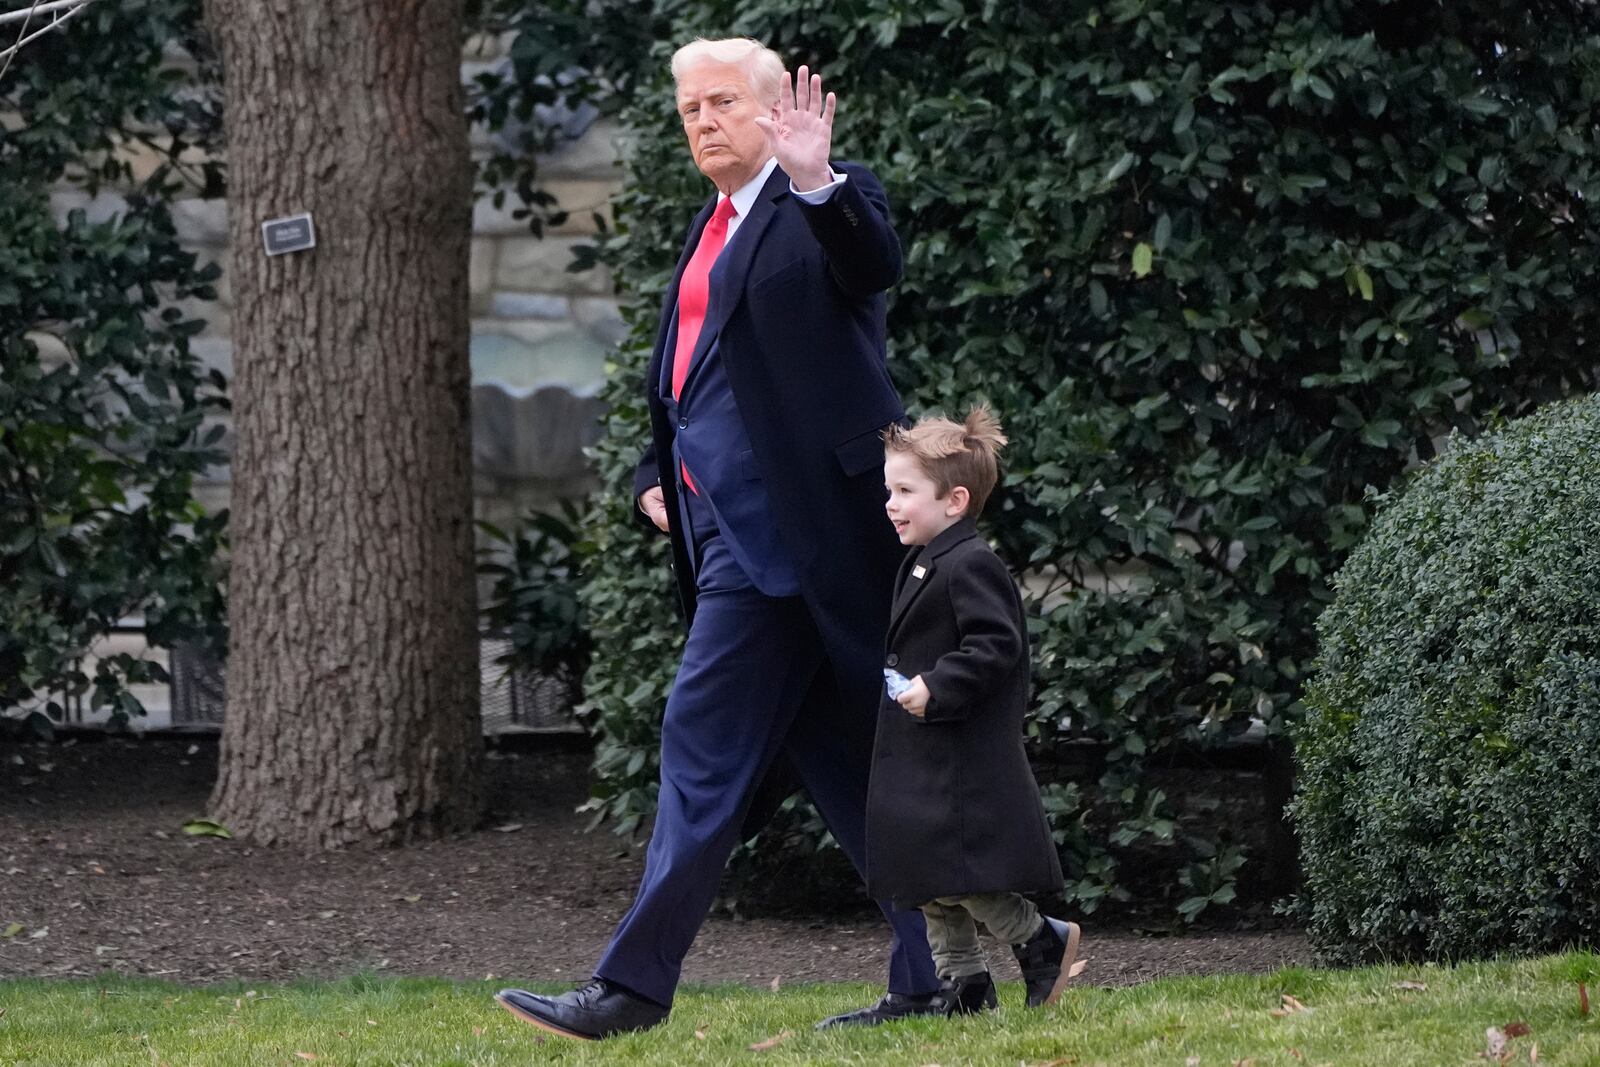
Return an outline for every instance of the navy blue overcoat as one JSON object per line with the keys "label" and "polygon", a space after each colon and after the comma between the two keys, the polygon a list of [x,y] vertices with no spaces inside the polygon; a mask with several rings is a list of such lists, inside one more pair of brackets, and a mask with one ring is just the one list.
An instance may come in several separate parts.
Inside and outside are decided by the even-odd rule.
{"label": "navy blue overcoat", "polygon": [[[716,268],[717,285],[697,347],[697,356],[715,341],[783,541],[798,569],[802,595],[819,627],[848,714],[871,724],[881,683],[880,657],[895,572],[904,551],[884,513],[882,429],[905,416],[886,367],[884,292],[901,278],[902,256],[882,187],[868,169],[844,162],[832,165],[848,179],[821,205],[808,205],[791,194],[789,177],[775,168]],[[664,301],[656,345],[645,379],[653,442],[636,472],[635,497],[659,483],[666,494],[678,589],[688,619],[695,613],[695,588],[670,459],[674,429],[659,393],[682,273],[715,206],[714,197],[695,218]],[[693,389],[693,363],[685,394]]]}

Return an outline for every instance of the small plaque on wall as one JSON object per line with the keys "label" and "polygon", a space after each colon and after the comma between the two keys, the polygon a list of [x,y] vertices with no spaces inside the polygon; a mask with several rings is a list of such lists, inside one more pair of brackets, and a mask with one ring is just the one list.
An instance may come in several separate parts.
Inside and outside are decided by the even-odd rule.
{"label": "small plaque on wall", "polygon": [[309,212],[266,221],[261,225],[266,254],[270,256],[315,248],[315,232],[311,216]]}

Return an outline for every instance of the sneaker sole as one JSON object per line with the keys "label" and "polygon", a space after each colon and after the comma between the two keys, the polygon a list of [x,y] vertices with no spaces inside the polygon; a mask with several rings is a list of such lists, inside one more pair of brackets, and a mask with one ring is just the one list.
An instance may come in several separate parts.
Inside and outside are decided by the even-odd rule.
{"label": "sneaker sole", "polygon": [[1068,931],[1058,976],[1050,992],[1043,1002],[1044,1005],[1051,1005],[1058,1001],[1072,977],[1071,970],[1075,961],[1081,935],[1081,929],[1077,923],[1067,922],[1066,926]]}
{"label": "sneaker sole", "polygon": [[574,1040],[591,1042],[597,1039],[590,1036],[563,1029],[543,1019],[523,1011],[497,994],[494,998],[498,1004],[518,1019],[544,1031],[555,1035]]}

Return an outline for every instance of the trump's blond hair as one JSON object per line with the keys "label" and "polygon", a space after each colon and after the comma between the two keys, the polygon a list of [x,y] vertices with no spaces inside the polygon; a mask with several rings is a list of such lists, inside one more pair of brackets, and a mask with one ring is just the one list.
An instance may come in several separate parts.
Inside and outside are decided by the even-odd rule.
{"label": "trump's blond hair", "polygon": [[769,106],[777,103],[785,75],[784,63],[777,53],[753,38],[736,38],[714,39],[699,38],[679,48],[672,57],[670,67],[675,82],[681,82],[685,73],[695,65],[706,61],[739,65],[744,69],[750,89],[762,105]]}

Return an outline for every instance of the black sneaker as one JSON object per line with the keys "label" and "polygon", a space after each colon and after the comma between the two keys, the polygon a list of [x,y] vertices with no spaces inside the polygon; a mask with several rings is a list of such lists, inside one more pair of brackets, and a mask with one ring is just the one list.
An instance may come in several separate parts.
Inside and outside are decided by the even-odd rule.
{"label": "black sneaker", "polygon": [[1026,942],[1012,947],[1026,983],[1026,1005],[1032,1007],[1056,1003],[1071,977],[1071,968],[1075,960],[1081,933],[1080,927],[1074,923],[1043,917],[1041,928]]}
{"label": "black sneaker", "polygon": [[871,1026],[910,1017],[947,1014],[944,1002],[940,993],[917,995],[901,994],[890,992],[874,1005],[830,1017],[816,1024],[816,1029],[821,1030],[844,1026]]}
{"label": "black sneaker", "polygon": [[996,990],[990,974],[986,972],[943,980],[938,996],[942,999],[947,1016],[976,1014],[996,1009],[998,1005]]}

